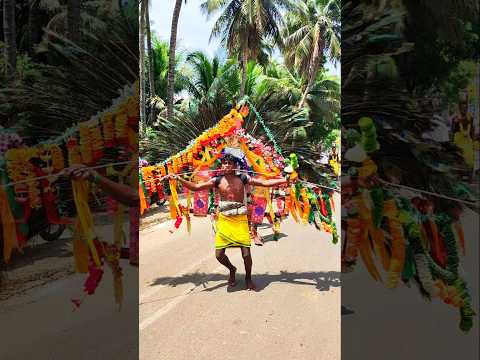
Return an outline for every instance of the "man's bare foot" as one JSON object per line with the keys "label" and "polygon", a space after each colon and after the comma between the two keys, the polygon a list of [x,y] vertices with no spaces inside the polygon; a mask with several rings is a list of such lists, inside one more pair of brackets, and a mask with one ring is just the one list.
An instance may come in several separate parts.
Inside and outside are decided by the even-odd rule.
{"label": "man's bare foot", "polygon": [[237,270],[234,266],[233,270],[230,270],[230,273],[228,281],[228,286],[232,286],[232,287],[236,285],[236,280],[235,278],[236,274],[236,270]]}
{"label": "man's bare foot", "polygon": [[264,243],[263,242],[261,238],[257,233],[254,237],[254,241],[255,245],[262,246],[263,246]]}
{"label": "man's bare foot", "polygon": [[251,278],[249,279],[244,280],[246,281],[246,290],[251,291],[256,291],[256,288],[254,283]]}

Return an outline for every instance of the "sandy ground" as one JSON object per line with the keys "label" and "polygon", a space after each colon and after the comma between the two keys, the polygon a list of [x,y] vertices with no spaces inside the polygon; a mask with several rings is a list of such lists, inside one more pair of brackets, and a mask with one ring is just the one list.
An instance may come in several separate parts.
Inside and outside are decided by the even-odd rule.
{"label": "sandy ground", "polygon": [[[95,294],[87,298],[79,309],[74,312],[71,299],[81,298],[86,275],[73,273],[73,259],[71,249],[71,240],[66,232],[64,239],[49,243],[38,240],[21,255],[17,255],[6,274],[7,278],[6,287],[0,291],[0,327],[1,331],[0,352],[0,360],[22,360],[26,359],[49,360],[88,360],[101,359],[138,360],[138,269],[129,265],[127,261],[121,261],[124,277],[124,302],[120,312],[114,304],[113,283],[110,269],[106,266],[104,277]],[[112,225],[97,226],[97,234],[104,238],[111,237]]]}
{"label": "sandy ground", "polygon": [[169,231],[172,227],[171,222],[150,227],[141,232],[140,263],[140,360],[176,359],[214,360],[219,359],[310,359],[323,360],[340,358],[340,246],[332,244],[330,235],[316,230],[313,226],[297,224],[291,220],[286,220],[281,227],[282,236],[278,242],[272,240],[272,229],[266,224],[260,230],[266,241],[263,247],[253,247],[253,274],[259,291],[253,293],[244,290],[244,271],[239,249],[230,249],[227,254],[238,269],[239,285],[232,289],[226,287],[227,271],[215,260],[214,253],[213,233],[210,220],[206,218],[194,218],[192,225],[192,235],[189,236],[184,225],[172,235]]}

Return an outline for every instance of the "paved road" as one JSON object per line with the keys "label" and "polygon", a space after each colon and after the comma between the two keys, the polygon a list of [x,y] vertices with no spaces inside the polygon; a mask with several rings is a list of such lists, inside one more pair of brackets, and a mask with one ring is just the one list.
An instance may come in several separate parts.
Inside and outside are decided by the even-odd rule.
{"label": "paved road", "polygon": [[[33,249],[20,257],[25,257],[17,268],[8,273],[10,282],[21,281],[16,290],[26,290],[23,294],[15,291],[14,296],[0,301],[0,360],[23,360],[27,359],[46,360],[105,360],[109,359],[122,360],[138,360],[138,269],[129,265],[126,260],[121,261],[124,277],[124,302],[121,312],[117,311],[113,298],[113,287],[110,269],[106,265],[104,277],[95,294],[87,298],[78,311],[72,312],[73,306],[69,299],[82,297],[83,284],[86,278],[86,274],[69,274],[73,268],[73,262],[70,239],[37,246],[41,248]],[[97,234],[107,237],[111,236],[112,226],[102,226],[97,228]]]}
{"label": "paved road", "polygon": [[[340,359],[340,246],[332,244],[330,235],[316,230],[313,226],[296,224],[293,220],[286,220],[280,229],[284,235],[278,242],[267,241],[263,247],[253,247],[253,272],[258,291],[254,293],[244,290],[244,271],[239,249],[231,249],[226,253],[239,270],[237,274],[239,283],[233,291],[226,288],[227,271],[214,259],[213,234],[210,220],[205,218],[194,218],[192,225],[192,236],[188,235],[184,225],[174,233],[170,233],[171,223],[158,225],[145,230],[141,234],[140,263],[140,360],[184,359],[207,360],[225,359],[314,360]],[[266,240],[271,240],[271,229],[267,225],[259,230]]]}

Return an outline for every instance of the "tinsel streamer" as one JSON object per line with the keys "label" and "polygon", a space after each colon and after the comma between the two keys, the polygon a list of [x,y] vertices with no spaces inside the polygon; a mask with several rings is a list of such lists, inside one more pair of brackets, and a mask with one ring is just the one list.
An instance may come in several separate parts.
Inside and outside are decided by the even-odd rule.
{"label": "tinsel streamer", "polygon": [[416,273],[415,261],[414,257],[414,253],[413,249],[411,245],[406,246],[405,256],[405,260],[404,265],[402,272],[402,276],[401,274],[402,281],[407,282],[412,278],[413,278]]}
{"label": "tinsel streamer", "polygon": [[138,150],[139,143],[138,138],[138,132],[134,130],[129,127],[127,130],[128,147],[130,151],[135,152],[139,151]]}
{"label": "tinsel streamer", "polygon": [[301,196],[303,203],[303,212],[302,220],[305,225],[308,221],[311,209],[309,200],[307,194],[306,189],[304,188],[302,188],[301,192]]}
{"label": "tinsel streamer", "polygon": [[115,127],[113,117],[113,115],[110,111],[103,116],[101,121],[105,146],[107,148],[114,146],[115,138]]}
{"label": "tinsel streamer", "polygon": [[447,263],[447,255],[444,240],[441,235],[436,222],[432,217],[433,216],[428,216],[426,226],[427,224],[427,232],[429,233],[431,241],[431,247],[432,255],[436,262],[440,264],[443,267],[445,267]]}
{"label": "tinsel streamer", "polygon": [[52,165],[54,171],[57,172],[63,170],[65,166],[65,162],[62,150],[61,149],[58,145],[51,145],[50,150]]}
{"label": "tinsel streamer", "polygon": [[116,244],[110,244],[104,243],[105,254],[105,258],[108,264],[112,271],[114,292],[114,297],[116,305],[121,308],[123,301],[123,286],[122,279],[123,275],[119,264],[120,256],[120,247]]}
{"label": "tinsel streamer", "polygon": [[440,232],[444,240],[447,253],[447,262],[446,269],[452,273],[456,276],[458,276],[458,265],[459,261],[456,244],[455,237],[452,230],[451,224],[451,220],[448,216],[444,214],[440,214],[437,218],[439,225]]}
{"label": "tinsel streamer", "polygon": [[322,215],[326,217],[328,215],[324,200],[322,195],[321,192],[319,198],[320,206],[320,210]]}
{"label": "tinsel streamer", "polygon": [[3,231],[3,241],[4,245],[3,249],[3,256],[5,263],[9,263],[13,249],[18,248],[17,239],[15,220],[11,210],[7,196],[3,186],[0,186],[0,214],[1,228]]}
{"label": "tinsel streamer", "polygon": [[149,204],[146,198],[146,192],[142,173],[140,171],[139,178],[139,210],[141,215],[143,215],[145,211],[149,208]]}
{"label": "tinsel streamer", "polygon": [[128,119],[126,114],[124,113],[120,113],[115,115],[115,138],[118,143],[123,144],[127,143],[128,141],[127,123]]}
{"label": "tinsel streamer", "polygon": [[372,200],[373,206],[372,213],[373,223],[376,228],[379,229],[382,222],[383,216],[383,208],[384,202],[383,189],[379,187],[376,187],[370,190],[370,196]]}
{"label": "tinsel streamer", "polygon": [[[30,231],[28,221],[31,214],[31,209],[28,201],[23,201],[15,196],[17,196],[15,187],[8,186],[4,187],[4,184],[8,184],[10,181],[8,174],[0,169],[0,185],[5,193],[6,199],[8,206],[16,224],[15,230],[16,234],[16,238],[5,238],[9,241],[15,241],[18,250],[22,253],[22,249],[26,244]],[[1,248],[0,251],[4,251]]]}
{"label": "tinsel streamer", "polygon": [[289,200],[286,205],[288,205],[289,212],[292,216],[296,223],[297,222],[298,223],[299,222],[299,218],[297,214],[296,201],[295,188],[292,184],[290,188],[290,193]]}
{"label": "tinsel streamer", "polygon": [[[358,248],[362,259],[367,269],[373,278],[377,281],[381,281],[381,277],[376,267],[374,262],[369,239],[369,230],[372,226],[371,213],[365,204],[364,199],[362,195],[356,195],[355,198],[355,202],[357,206],[360,221],[358,225],[359,225],[360,229],[360,235],[357,239],[358,243]],[[327,203],[327,214],[329,211],[329,207]]]}
{"label": "tinsel streamer", "polygon": [[433,275],[444,280],[449,283],[451,283],[456,280],[456,276],[454,274],[449,271],[438,265],[435,261],[429,254],[425,254],[426,257],[431,271]]}
{"label": "tinsel streamer", "polygon": [[388,252],[386,244],[385,235],[383,229],[377,228],[373,225],[373,221],[371,219],[368,223],[369,228],[369,232],[373,242],[375,252],[380,259],[384,270],[388,271],[390,264],[390,256]]}
{"label": "tinsel streamer", "polygon": [[100,259],[98,255],[97,250],[94,244],[94,241],[96,237],[94,233],[94,227],[93,220],[88,203],[88,199],[89,189],[88,183],[84,180],[72,180],[72,186],[74,198],[75,203],[83,237],[84,237],[87,243],[94,262],[97,267],[101,267]]}
{"label": "tinsel streamer", "polygon": [[90,131],[89,126],[85,123],[80,123],[79,127],[80,143],[80,151],[82,159],[82,163],[87,165],[92,164],[94,159],[93,156],[93,149],[92,140],[90,136]]}
{"label": "tinsel streamer", "polygon": [[460,221],[456,221],[452,223],[453,228],[455,232],[456,238],[457,238],[460,249],[462,251],[462,255],[465,256],[466,254],[465,241],[463,227]]}
{"label": "tinsel streamer", "polygon": [[76,272],[81,273],[88,273],[88,266],[89,252],[88,247],[82,237],[82,234],[80,220],[77,219],[77,221],[74,226],[74,230],[72,238],[73,238],[73,250],[75,262],[75,266]]}
{"label": "tinsel streamer", "polygon": [[80,147],[79,147],[77,139],[76,139],[72,137],[68,140],[67,144],[68,154],[68,160],[69,166],[82,163],[82,157],[80,151]]}
{"label": "tinsel streamer", "polygon": [[456,284],[459,278],[451,284],[446,283],[438,278],[436,282],[436,286],[438,289],[439,296],[443,301],[444,303],[460,309],[464,302],[462,291],[457,288]]}
{"label": "tinsel streamer", "polygon": [[360,240],[360,236],[362,235],[361,223],[359,218],[348,218],[346,221],[347,223],[346,242],[344,259],[348,262],[353,262],[357,259]]}
{"label": "tinsel streamer", "polygon": [[405,262],[405,249],[406,247],[402,224],[399,220],[397,215],[398,211],[394,200],[393,198],[384,201],[385,216],[388,218],[388,225],[392,239],[391,242],[391,258],[387,282],[387,288],[396,288]]}
{"label": "tinsel streamer", "polygon": [[454,286],[455,286],[462,300],[462,304],[460,308],[460,314],[461,318],[459,326],[462,331],[467,332],[472,328],[473,324],[473,316],[476,315],[472,307],[471,302],[471,298],[466,283],[463,279],[459,278],[455,282]]}
{"label": "tinsel streamer", "polygon": [[171,180],[170,178],[169,182],[170,190],[171,193],[170,200],[173,204],[174,207],[176,211],[177,217],[179,213],[180,215],[181,213],[180,209],[179,207],[177,189],[176,184],[176,180]]}
{"label": "tinsel streamer", "polygon": [[139,190],[138,188],[139,194],[139,209],[140,215],[143,215],[146,209],[147,211],[148,207],[148,203],[145,195],[143,186],[139,183]]}
{"label": "tinsel streamer", "polygon": [[337,230],[336,224],[333,220],[331,224],[332,230],[332,242],[333,244],[337,244],[339,239],[338,231]]}
{"label": "tinsel streamer", "polygon": [[434,280],[433,282],[432,274],[430,270],[427,258],[424,253],[417,252],[414,256],[414,259],[418,277],[423,287],[431,297],[437,296],[437,290],[434,285]]}
{"label": "tinsel streamer", "polygon": [[89,127],[89,133],[91,141],[92,149],[93,153],[92,155],[95,162],[102,158],[103,156],[104,143],[102,135],[100,128],[98,124],[94,124]]}

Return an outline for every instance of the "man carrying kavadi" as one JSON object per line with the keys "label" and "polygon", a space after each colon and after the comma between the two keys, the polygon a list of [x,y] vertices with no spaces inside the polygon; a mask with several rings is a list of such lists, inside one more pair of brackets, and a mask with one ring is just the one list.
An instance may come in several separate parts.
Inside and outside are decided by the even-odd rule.
{"label": "man carrying kavadi", "polygon": [[199,183],[195,183],[188,181],[177,175],[171,175],[172,178],[181,182],[184,186],[193,191],[218,188],[220,196],[220,200],[218,208],[217,229],[215,238],[216,256],[217,260],[230,271],[228,282],[228,286],[235,286],[236,282],[235,277],[237,269],[230,261],[225,253],[227,248],[237,247],[241,249],[242,256],[244,261],[245,271],[246,290],[257,290],[251,276],[252,264],[251,250],[250,249],[251,243],[247,213],[247,193],[246,186],[249,185],[267,187],[272,187],[285,184],[289,184],[289,178],[263,179],[252,178],[244,174],[237,175],[238,158],[231,154],[225,154],[222,159],[222,171],[223,175],[213,177],[207,181]]}

